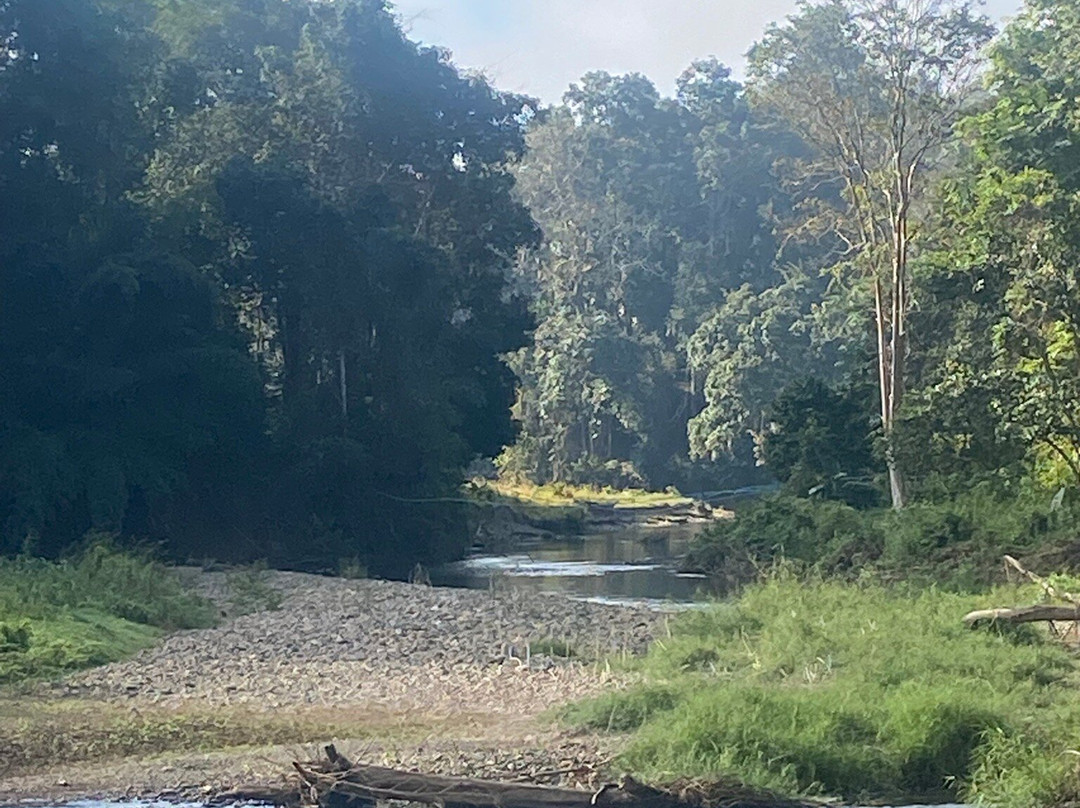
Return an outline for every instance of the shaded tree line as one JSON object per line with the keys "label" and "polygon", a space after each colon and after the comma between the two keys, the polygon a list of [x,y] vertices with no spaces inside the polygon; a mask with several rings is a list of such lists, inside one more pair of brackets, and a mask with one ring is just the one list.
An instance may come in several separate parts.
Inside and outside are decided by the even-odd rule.
{"label": "shaded tree line", "polygon": [[459,513],[424,502],[456,490],[463,465],[477,453],[492,454],[511,438],[512,376],[497,356],[521,345],[528,313],[507,290],[506,271],[513,254],[536,239],[534,222],[511,196],[506,160],[522,151],[530,103],[456,71],[445,53],[408,42],[384,3],[371,1],[200,0],[120,3],[107,0],[12,0],[0,5],[0,549],[56,554],[89,529],[163,541],[179,557],[262,557],[321,565],[348,555],[386,572],[458,552],[464,540]]}
{"label": "shaded tree line", "polygon": [[409,42],[381,0],[0,0],[0,552],[59,553],[91,529],[164,542],[176,557],[262,557],[319,567],[348,556],[388,574],[460,552],[466,542],[460,510],[448,505],[471,458],[497,455],[502,474],[533,479],[704,490],[778,479],[792,492],[868,505],[948,498],[980,482],[1002,493],[1075,485],[1080,477],[1077,143],[1080,11],[1062,0],[1034,0],[999,34],[962,0],[827,0],[805,3],[751,48],[745,83],[713,59],[692,63],[667,99],[643,76],[589,73],[549,109],[456,70],[446,52]]}

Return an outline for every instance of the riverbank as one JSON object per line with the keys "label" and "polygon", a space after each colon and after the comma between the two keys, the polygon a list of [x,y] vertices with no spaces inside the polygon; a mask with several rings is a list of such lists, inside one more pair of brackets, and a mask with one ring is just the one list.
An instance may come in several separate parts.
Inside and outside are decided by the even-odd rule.
{"label": "riverbank", "polygon": [[1004,808],[1027,808],[1075,805],[1080,794],[1080,771],[1075,762],[1080,714],[1076,699],[1080,673],[1075,651],[1049,635],[1044,627],[1026,626],[968,629],[961,620],[970,609],[1038,602],[1044,592],[1035,585],[1000,587],[974,596],[934,589],[888,586],[865,579],[855,584],[779,572],[763,582],[748,587],[738,599],[709,611],[684,615],[674,626],[672,637],[656,644],[647,657],[628,666],[645,680],[639,685],[595,698],[564,710],[566,725],[622,738],[626,748],[616,763],[643,778],[732,776],[748,784],[788,794],[840,798],[847,804],[978,801]]}
{"label": "riverbank", "polygon": [[435,772],[508,777],[555,770],[587,783],[602,774],[597,764],[612,757],[611,739],[565,733],[541,718],[553,706],[626,687],[635,677],[613,671],[599,660],[637,655],[666,630],[667,617],[648,610],[580,603],[557,597],[435,588],[383,581],[349,580],[283,572],[262,572],[258,585],[275,594],[266,604],[278,607],[234,615],[237,579],[224,574],[188,571],[192,584],[226,613],[218,627],[178,632],[130,659],[74,674],[59,682],[24,685],[0,697],[0,803],[33,797],[158,796],[198,798],[251,781],[274,782],[288,769],[291,760],[315,753],[304,746],[333,740],[360,759],[391,765],[420,766]]}
{"label": "riverbank", "polygon": [[543,485],[488,480],[478,478],[467,483],[464,489],[470,501],[479,506],[470,514],[470,532],[474,539],[473,548],[493,553],[562,537],[693,527],[697,529],[731,517],[730,511],[682,495],[676,491],[654,492],[634,489],[620,490],[554,483]]}

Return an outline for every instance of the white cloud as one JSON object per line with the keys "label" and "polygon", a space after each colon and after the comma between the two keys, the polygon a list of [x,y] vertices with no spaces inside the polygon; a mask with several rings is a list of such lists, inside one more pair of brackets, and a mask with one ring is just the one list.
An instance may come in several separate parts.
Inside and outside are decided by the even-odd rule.
{"label": "white cloud", "polygon": [[[459,67],[482,70],[501,88],[538,96],[549,103],[558,100],[569,84],[591,70],[606,70],[613,73],[641,72],[649,76],[663,92],[671,93],[676,78],[692,60],[713,55],[740,71],[746,50],[761,34],[767,24],[795,11],[796,0],[393,0],[412,38],[450,48]],[[998,19],[1019,9],[1022,0],[988,0],[985,11]]]}

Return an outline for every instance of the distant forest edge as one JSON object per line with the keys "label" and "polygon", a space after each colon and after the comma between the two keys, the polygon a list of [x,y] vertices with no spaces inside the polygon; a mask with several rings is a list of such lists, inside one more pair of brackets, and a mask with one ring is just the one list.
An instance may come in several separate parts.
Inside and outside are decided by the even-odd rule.
{"label": "distant forest edge", "polygon": [[0,0],[0,554],[59,555],[91,531],[162,543],[171,556],[316,566],[348,559],[387,576],[459,555],[468,544],[463,508],[452,503],[471,460],[493,456],[503,476],[535,483],[714,490],[779,480],[792,495],[836,500],[858,508],[948,501],[975,487],[996,501],[1072,495],[1080,476],[1080,8],[1072,1],[1034,0],[998,36],[974,6],[950,0],[846,0],[806,3],[752,47],[745,84],[714,59],[692,63],[667,99],[644,76],[589,73],[550,109],[455,69],[447,52],[410,43],[382,0]]}

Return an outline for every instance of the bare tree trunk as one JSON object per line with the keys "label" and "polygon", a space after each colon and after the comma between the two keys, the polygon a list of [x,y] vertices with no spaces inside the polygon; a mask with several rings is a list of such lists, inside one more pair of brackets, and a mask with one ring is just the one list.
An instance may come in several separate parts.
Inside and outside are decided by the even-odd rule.
{"label": "bare tree trunk", "polygon": [[347,435],[348,429],[348,397],[346,373],[346,364],[344,350],[340,349],[338,357],[341,409],[341,413],[343,421],[343,433]]}
{"label": "bare tree trunk", "polygon": [[906,318],[907,306],[908,212],[910,201],[910,188],[906,180],[907,176],[901,157],[902,152],[898,149],[896,172],[896,210],[893,222],[892,289],[889,357],[890,365],[888,420],[885,426],[885,435],[887,443],[886,460],[889,476],[891,501],[894,509],[902,509],[906,503],[905,481],[895,455],[894,432],[896,415],[902,404],[904,392],[904,371],[906,352]]}
{"label": "bare tree trunk", "polygon": [[[895,458],[892,447],[894,419],[898,398],[897,394],[901,380],[902,365],[898,360],[898,351],[902,351],[902,344],[897,334],[898,314],[895,302],[887,315],[880,282],[876,278],[874,283],[875,299],[875,321],[877,341],[879,389],[882,426],[886,442],[886,463],[889,479],[891,505],[898,510],[905,505],[904,480]],[[896,291],[894,283],[893,294],[895,300]]]}

